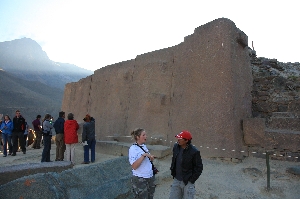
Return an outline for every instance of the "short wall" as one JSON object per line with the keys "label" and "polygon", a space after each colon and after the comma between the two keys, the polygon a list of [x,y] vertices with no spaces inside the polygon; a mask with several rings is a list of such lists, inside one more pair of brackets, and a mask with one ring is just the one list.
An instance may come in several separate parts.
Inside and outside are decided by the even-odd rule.
{"label": "short wall", "polygon": [[41,199],[39,198],[48,199],[60,199],[58,198],[71,199],[79,198],[92,199],[98,198],[105,199],[110,199],[115,198],[122,199],[133,198],[131,194],[131,183],[130,185],[131,169],[130,164],[128,164],[128,157],[121,157],[115,159],[109,160],[103,163],[95,164],[88,167],[84,167],[66,170],[60,173],[49,172],[47,173],[41,173],[23,177],[8,183],[0,186],[0,194],[1,198],[10,199],[20,198]]}
{"label": "short wall", "polygon": [[300,140],[300,131],[295,131],[284,129],[270,129],[266,128],[266,123],[265,125],[266,118],[248,118],[243,120],[243,125],[244,141],[247,146],[253,146],[262,147],[266,150],[288,151],[293,152],[299,152]]}
{"label": "short wall", "polygon": [[73,167],[71,163],[72,162],[62,161],[57,161],[55,162],[36,163],[32,163],[17,165],[8,166],[4,167],[0,167],[0,185],[2,185],[9,182],[22,177],[39,173],[57,172],[61,172],[68,169]]}

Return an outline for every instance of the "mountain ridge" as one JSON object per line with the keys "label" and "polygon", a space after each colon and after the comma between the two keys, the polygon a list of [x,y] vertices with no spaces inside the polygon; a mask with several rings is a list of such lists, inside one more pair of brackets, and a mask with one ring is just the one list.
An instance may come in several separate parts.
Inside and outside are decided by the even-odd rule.
{"label": "mountain ridge", "polygon": [[8,114],[11,118],[15,115],[15,110],[19,109],[27,121],[30,126],[32,121],[39,113],[43,117],[46,113],[50,113],[52,116],[57,117],[61,107],[65,84],[77,81],[94,73],[93,72],[79,67],[73,64],[65,63],[61,63],[50,60],[47,54],[37,42],[29,38],[23,38],[10,41],[0,42],[0,114]]}
{"label": "mountain ridge", "polygon": [[0,68],[20,78],[32,81],[32,80],[36,80],[49,86],[59,88],[63,90],[66,83],[77,81],[82,78],[87,76],[93,74],[93,72],[79,67],[73,64],[56,62],[49,59],[45,51],[43,51],[41,46],[35,41],[29,38],[23,38],[10,41],[0,42]]}

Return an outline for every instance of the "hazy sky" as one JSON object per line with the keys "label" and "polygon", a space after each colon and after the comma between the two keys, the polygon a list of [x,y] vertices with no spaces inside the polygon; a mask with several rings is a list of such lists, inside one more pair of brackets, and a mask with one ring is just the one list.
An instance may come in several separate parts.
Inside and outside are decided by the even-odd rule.
{"label": "hazy sky", "polygon": [[255,49],[259,57],[276,58],[281,62],[300,62],[299,48],[300,44],[299,9],[297,1],[257,0],[246,1],[236,0],[215,0],[208,1],[194,0],[190,1],[164,0],[153,0],[149,1],[141,0],[60,0],[0,0],[0,42],[13,40],[25,37],[33,39],[40,44],[51,60],[58,62],[69,63],[91,70],[95,70],[104,66],[132,59],[141,54],[173,46],[183,42],[185,36],[192,34],[195,28],[218,18],[225,17],[235,22],[236,26],[248,35],[248,42],[250,47],[253,40]]}

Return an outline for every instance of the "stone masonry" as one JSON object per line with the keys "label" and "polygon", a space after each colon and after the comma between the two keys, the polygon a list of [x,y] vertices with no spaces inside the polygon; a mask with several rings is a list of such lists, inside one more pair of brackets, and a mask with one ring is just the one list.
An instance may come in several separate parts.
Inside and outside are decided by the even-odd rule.
{"label": "stone masonry", "polygon": [[252,104],[253,118],[249,118],[243,122],[244,134],[245,143],[256,150],[269,151],[274,151],[282,159],[295,161],[294,157],[299,156],[300,152],[300,70],[300,63],[283,63],[279,62],[275,59],[269,59],[261,57],[251,56],[251,62],[253,74]]}
{"label": "stone masonry", "polygon": [[75,119],[81,122],[85,114],[90,113],[96,120],[96,128],[97,140],[105,141],[110,136],[120,137],[129,135],[132,130],[138,127],[145,128],[149,136],[158,137],[170,143],[176,141],[174,136],[184,129],[189,130],[193,136],[193,144],[200,149],[203,156],[212,157],[226,157],[241,158],[242,154],[237,152],[245,148],[243,141],[242,120],[251,117],[251,100],[252,78],[250,60],[248,53],[248,40],[247,35],[237,28],[231,20],[224,18],[220,18],[196,28],[193,34],[185,37],[183,42],[175,46],[139,55],[134,59],[107,66],[96,70],[93,75],[87,77],[77,82],[66,84],[65,89],[62,108],[66,113],[71,112],[75,114]]}

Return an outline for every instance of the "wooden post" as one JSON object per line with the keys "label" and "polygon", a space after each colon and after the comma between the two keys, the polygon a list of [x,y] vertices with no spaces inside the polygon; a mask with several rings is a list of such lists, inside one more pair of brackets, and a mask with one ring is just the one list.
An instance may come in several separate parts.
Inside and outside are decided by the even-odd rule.
{"label": "wooden post", "polygon": [[270,153],[268,152],[266,152],[266,158],[267,172],[267,191],[271,190],[270,189],[270,170],[269,157]]}

